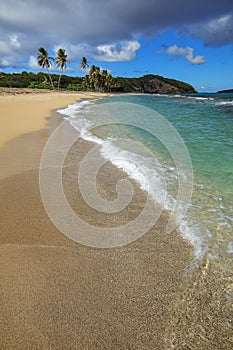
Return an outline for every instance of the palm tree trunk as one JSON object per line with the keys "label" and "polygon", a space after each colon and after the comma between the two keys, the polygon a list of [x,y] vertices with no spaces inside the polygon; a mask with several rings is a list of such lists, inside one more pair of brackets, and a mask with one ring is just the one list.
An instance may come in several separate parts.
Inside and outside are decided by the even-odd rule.
{"label": "palm tree trunk", "polygon": [[62,68],[59,78],[58,83],[58,91],[60,87],[61,78],[63,70]]}
{"label": "palm tree trunk", "polygon": [[59,91],[61,78],[61,74],[60,72],[58,83],[58,87],[57,87]]}
{"label": "palm tree trunk", "polygon": [[53,89],[54,89],[54,85],[50,74],[48,68],[47,70],[49,78],[51,84]]}

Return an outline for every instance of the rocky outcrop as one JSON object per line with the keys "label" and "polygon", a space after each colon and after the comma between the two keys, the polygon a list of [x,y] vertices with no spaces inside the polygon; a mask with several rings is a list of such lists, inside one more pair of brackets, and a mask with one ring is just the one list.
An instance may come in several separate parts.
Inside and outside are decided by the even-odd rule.
{"label": "rocky outcrop", "polygon": [[164,94],[179,93],[182,91],[177,86],[173,85],[170,84],[152,75],[153,76],[149,76],[144,79],[143,80],[142,89],[143,87],[143,92],[148,93],[159,93]]}
{"label": "rocky outcrop", "polygon": [[142,77],[136,78],[118,78],[123,92],[133,92],[146,93],[150,93],[157,94],[155,93],[166,94],[189,93],[198,93],[190,84],[172,79],[165,78],[161,76],[155,75],[149,74],[151,75],[146,75]]}

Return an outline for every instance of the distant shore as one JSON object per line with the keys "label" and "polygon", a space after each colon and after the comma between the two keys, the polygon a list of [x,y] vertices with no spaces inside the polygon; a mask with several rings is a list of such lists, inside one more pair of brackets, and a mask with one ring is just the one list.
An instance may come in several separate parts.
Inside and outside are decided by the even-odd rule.
{"label": "distant shore", "polygon": [[216,93],[222,94],[221,93],[225,94],[226,92],[227,94],[230,93],[232,94],[233,93],[233,89],[227,89],[225,90],[221,90]]}

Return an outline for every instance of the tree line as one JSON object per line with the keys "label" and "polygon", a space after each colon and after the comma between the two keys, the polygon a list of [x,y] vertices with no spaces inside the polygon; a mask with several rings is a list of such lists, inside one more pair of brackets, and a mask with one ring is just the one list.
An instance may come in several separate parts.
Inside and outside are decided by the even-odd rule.
{"label": "tree line", "polygon": [[[49,56],[48,51],[42,47],[37,50],[37,61],[39,66],[46,69],[49,79],[48,78],[45,83],[55,90],[55,85],[59,91],[61,83],[61,78],[63,73],[70,61],[67,56],[65,49],[59,48],[56,53],[56,57]],[[113,78],[106,69],[101,70],[100,67],[93,65],[92,64],[89,70],[89,74],[82,78],[82,82],[81,86],[82,90],[107,91],[117,90],[121,86]],[[53,80],[49,70],[52,66],[54,61],[60,70],[60,74],[58,80],[55,84]],[[85,69],[89,66],[86,57],[82,57],[80,64],[81,68]],[[73,86],[74,91],[76,86]],[[72,86],[69,87],[72,89]]]}
{"label": "tree line", "polygon": [[[90,91],[128,93],[172,93],[175,86],[176,92],[185,93],[193,93],[197,91],[189,84],[178,80],[165,78],[158,75],[148,74],[141,77],[134,78],[118,77],[114,77],[105,69],[101,70],[100,67],[93,65],[89,66],[86,58],[83,56],[80,62],[80,67],[88,72],[84,77],[72,76],[68,76],[64,74],[65,70],[70,62],[65,50],[61,48],[58,49],[56,53],[56,57],[51,57],[46,49],[41,47],[37,52],[37,61],[40,67],[46,70],[47,73],[40,72],[36,74],[31,72],[24,71],[21,73],[8,73],[0,72],[0,87],[21,88],[54,89],[60,89],[76,91]],[[51,72],[51,66],[55,63],[60,72],[59,75]]]}

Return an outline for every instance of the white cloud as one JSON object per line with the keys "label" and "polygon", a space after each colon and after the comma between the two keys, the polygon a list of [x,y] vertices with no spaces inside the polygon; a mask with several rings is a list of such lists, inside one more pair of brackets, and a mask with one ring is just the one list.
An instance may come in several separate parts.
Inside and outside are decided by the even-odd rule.
{"label": "white cloud", "polygon": [[96,54],[94,56],[95,59],[99,61],[114,62],[126,61],[130,61],[134,59],[136,55],[136,51],[140,49],[141,45],[138,41],[126,41],[128,42],[116,43],[108,45],[101,45],[97,46],[96,50]]}
{"label": "white cloud", "polygon": [[90,45],[86,44],[80,44],[74,45],[69,42],[63,42],[54,46],[54,52],[56,53],[59,48],[62,48],[66,50],[69,59],[74,61],[77,60],[82,60],[80,59],[84,56],[92,55],[94,50]]}
{"label": "white cloud", "polygon": [[194,65],[198,64],[202,64],[206,63],[204,56],[197,55],[196,57],[194,54],[194,49],[188,46],[183,48],[176,45],[175,45],[168,47],[164,50],[159,51],[156,53],[165,53],[169,55],[180,56],[184,57],[188,62]]}
{"label": "white cloud", "polygon": [[61,47],[65,49],[68,55],[69,59],[74,60],[81,60],[81,56],[89,57],[93,57],[96,61],[115,62],[125,61],[129,61],[135,58],[136,51],[140,49],[141,45],[138,41],[125,41],[123,42],[106,44],[104,45],[100,45],[96,46],[87,44],[81,44],[73,45],[70,43],[62,43],[54,47],[54,53]]}
{"label": "white cloud", "polygon": [[221,29],[225,29],[228,24],[232,19],[232,15],[226,15],[211,21],[208,24],[208,26],[214,30],[214,31],[218,29],[219,29],[220,26]]}
{"label": "white cloud", "polygon": [[10,62],[6,59],[5,58],[1,59],[0,63],[0,67],[3,67],[1,68],[9,66]]}
{"label": "white cloud", "polygon": [[0,55],[10,55],[15,53],[15,50],[20,49],[21,45],[16,34],[10,34],[12,35],[8,35],[6,38],[2,39],[0,37]]}
{"label": "white cloud", "polygon": [[20,52],[21,46],[21,44],[18,39],[18,35],[14,33],[6,36],[2,39],[0,36],[0,55],[1,57],[0,62],[0,66],[1,68],[5,68],[9,66],[16,68],[17,68],[21,65],[20,62],[22,59],[23,55],[21,51]]}
{"label": "white cloud", "polygon": [[10,35],[10,45],[15,48],[17,49],[21,47],[21,45],[18,39],[18,38],[17,34],[14,34]]}
{"label": "white cloud", "polygon": [[38,65],[37,60],[35,56],[30,56],[29,61],[28,63],[30,68],[34,70],[39,70],[42,68]]}

